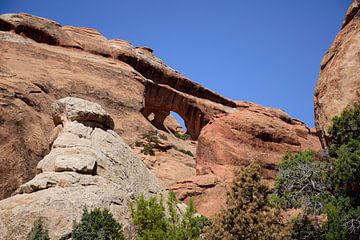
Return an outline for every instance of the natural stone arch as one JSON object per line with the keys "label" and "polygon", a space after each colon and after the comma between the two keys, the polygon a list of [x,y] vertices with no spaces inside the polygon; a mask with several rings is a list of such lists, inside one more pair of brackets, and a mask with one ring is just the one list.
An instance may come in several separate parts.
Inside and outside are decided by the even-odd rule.
{"label": "natural stone arch", "polygon": [[168,86],[154,83],[148,83],[145,91],[144,106],[142,112],[145,117],[147,117],[153,113],[155,118],[151,121],[159,128],[163,127],[163,124],[167,116],[169,116],[171,112],[175,112],[184,120],[186,128],[193,139],[197,139],[199,135],[202,128],[210,121],[211,117],[198,102],[195,98],[181,92],[175,90]]}

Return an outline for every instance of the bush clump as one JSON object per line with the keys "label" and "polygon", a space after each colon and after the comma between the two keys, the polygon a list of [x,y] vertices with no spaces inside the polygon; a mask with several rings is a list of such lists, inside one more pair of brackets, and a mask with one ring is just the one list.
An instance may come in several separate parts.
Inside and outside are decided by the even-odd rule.
{"label": "bush clump", "polygon": [[180,139],[185,141],[186,140],[187,140],[191,139],[191,135],[184,133],[186,134],[182,134],[177,132],[176,131],[175,136]]}
{"label": "bush clump", "polygon": [[145,199],[143,195],[139,197],[134,205],[131,205],[131,213],[133,221],[136,227],[138,238],[140,240],[166,240],[170,239],[179,240],[194,240],[199,239],[201,233],[204,226],[210,224],[209,220],[204,217],[196,215],[192,200],[186,210],[185,214],[182,217],[177,211],[175,193],[169,193],[167,204],[167,210],[166,210],[163,202],[163,198],[150,197],[149,199]]}
{"label": "bush clump", "polygon": [[72,232],[71,236],[73,240],[124,240],[124,238],[121,225],[115,220],[110,212],[106,209],[95,208],[89,212],[85,207],[83,213],[81,219],[79,223],[74,223]]}
{"label": "bush clump", "polygon": [[142,135],[142,138],[150,143],[159,144],[160,142],[158,135],[158,131],[154,130],[151,130],[146,133]]}
{"label": "bush clump", "polygon": [[341,239],[360,239],[360,105],[352,110],[346,110],[339,116],[334,118],[332,126],[329,131],[329,160],[321,162],[316,160],[313,152],[305,152],[289,154],[285,155],[280,166],[276,181],[275,192],[274,199],[282,209],[301,208],[302,212],[301,216],[297,218],[292,233],[292,239]]}
{"label": "bush clump", "polygon": [[143,146],[143,150],[142,148],[141,153],[143,153],[145,155],[149,155],[153,156],[155,155],[154,146],[150,143],[148,144],[144,144]]}
{"label": "bush clump", "polygon": [[28,234],[26,239],[29,240],[50,240],[49,234],[47,229],[43,227],[43,220],[40,218],[34,222],[34,225],[30,232]]}

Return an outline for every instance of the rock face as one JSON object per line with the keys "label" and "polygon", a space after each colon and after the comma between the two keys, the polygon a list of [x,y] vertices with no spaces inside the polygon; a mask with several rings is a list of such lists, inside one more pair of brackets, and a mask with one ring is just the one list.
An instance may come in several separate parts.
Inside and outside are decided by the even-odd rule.
{"label": "rock face", "polygon": [[130,234],[131,226],[129,212],[129,203],[142,193],[148,196],[165,192],[158,181],[142,162],[112,129],[114,127],[111,117],[97,104],[77,98],[66,98],[55,102],[52,108],[52,114],[55,124],[59,124],[62,129],[54,141],[51,151],[37,164],[37,175],[30,181],[20,186],[15,196],[0,201],[0,230],[2,234],[2,239],[25,239],[32,226],[33,222],[39,217],[43,217],[48,228],[51,239],[59,239],[62,235],[71,232],[73,221],[80,219],[83,207],[93,208],[100,207],[109,209],[114,215],[116,219],[122,222],[126,233]]}
{"label": "rock face", "polygon": [[345,17],[341,31],[336,37],[332,45],[324,57],[321,64],[321,68],[314,96],[315,114],[315,120],[316,128],[319,133],[323,147],[327,146],[327,132],[331,124],[332,117],[339,115],[345,108],[352,108],[360,103],[360,60],[359,56],[360,52],[360,1],[355,0],[350,7]]}
{"label": "rock face", "polygon": [[200,213],[211,216],[219,211],[225,199],[226,186],[232,181],[233,172],[237,167],[249,165],[251,163],[257,163],[262,166],[262,176],[272,183],[275,178],[276,172],[276,167],[285,152],[290,151],[294,152],[309,149],[318,150],[321,148],[319,140],[314,129],[311,129],[301,122],[292,118],[283,111],[276,109],[263,107],[252,103],[242,102],[238,102],[238,112],[227,115],[216,119],[204,127],[198,140],[196,166],[198,176],[180,181],[172,187],[178,194],[181,199],[186,199],[190,196],[199,195],[195,200],[196,205]]}
{"label": "rock face", "polygon": [[[123,40],[108,40],[94,29],[63,26],[52,21],[27,14],[2,14],[0,18],[0,160],[0,198],[9,197],[21,184],[35,176],[36,165],[48,152],[48,137],[53,126],[48,106],[55,100],[69,96],[78,97],[101,104],[112,116],[116,127],[114,131],[121,135],[128,144],[135,142],[140,135],[156,127],[165,130],[164,121],[171,111],[176,112],[184,118],[189,132],[196,140],[202,128],[217,114],[234,111],[235,103],[191,81],[167,66],[153,54],[151,49],[143,47],[135,47]],[[152,114],[156,116],[151,122],[146,118]]]}
{"label": "rock face", "polygon": [[[109,202],[95,197],[98,193],[112,200],[113,192],[127,192],[127,188],[119,188],[117,181],[128,177],[117,171],[111,172],[107,160],[103,162],[95,149],[84,152],[84,146],[95,140],[104,150],[116,141],[118,134],[129,144],[156,176],[160,178],[162,186],[176,191],[181,199],[187,200],[189,196],[195,196],[195,202],[201,213],[210,216],[218,211],[225,199],[224,194],[234,168],[254,161],[262,164],[265,177],[273,180],[275,165],[285,151],[295,151],[307,148],[319,148],[313,131],[281,111],[243,102],[236,102],[221,96],[183,76],[166,65],[155,56],[152,49],[145,47],[135,47],[123,40],[109,40],[93,29],[63,26],[50,20],[23,14],[0,14],[0,199],[9,197],[17,190],[18,195],[5,200],[8,213],[0,222],[0,226],[8,226],[11,210],[20,217],[23,213],[20,207],[15,209],[16,205],[29,204],[25,211],[29,212],[37,201],[56,216],[60,216],[60,207],[52,210],[42,201],[50,193],[66,208],[81,207],[76,203],[61,203],[60,194],[72,194],[69,199],[79,199],[82,193],[86,198],[85,205],[94,202],[93,206],[103,206]],[[134,145],[150,130],[157,130],[165,137],[153,156],[145,155],[142,148]],[[176,112],[182,117],[192,140],[179,140],[174,133],[184,133],[169,113]],[[57,224],[67,225],[69,220],[80,215],[76,212]],[[102,105],[104,110],[98,105],[66,97],[81,98]],[[61,99],[51,108],[47,107],[57,99]],[[80,194],[76,195],[71,189],[78,189]],[[130,184],[131,189],[139,187]]]}

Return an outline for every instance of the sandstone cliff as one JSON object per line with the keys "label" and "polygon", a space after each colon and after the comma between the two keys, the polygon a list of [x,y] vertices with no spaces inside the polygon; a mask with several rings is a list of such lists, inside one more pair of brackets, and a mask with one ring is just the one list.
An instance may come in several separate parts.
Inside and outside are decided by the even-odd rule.
{"label": "sandstone cliff", "polygon": [[[94,29],[70,27],[63,27],[53,21],[25,14],[5,14],[0,16],[0,149],[0,198],[8,197],[21,184],[34,176],[36,164],[48,153],[48,137],[53,126],[48,107],[54,100],[69,96],[81,97],[101,104],[113,117],[116,126],[115,131],[122,136],[128,144],[135,142],[141,134],[157,127],[163,129],[164,120],[173,110],[184,118],[189,132],[196,139],[201,129],[216,114],[232,111],[235,103],[195,83],[168,67],[147,48],[135,48],[130,43],[120,40],[108,40]],[[151,123],[147,118],[151,113],[155,116]]]}
{"label": "sandstone cliff", "polygon": [[[252,103],[234,101],[221,96],[174,71],[155,56],[153,50],[145,47],[135,47],[123,40],[108,40],[96,30],[85,28],[62,26],[52,21],[27,14],[0,14],[0,152],[0,198],[9,197],[22,184],[34,177],[38,165],[38,171],[46,169],[52,173],[46,177],[51,178],[57,174],[56,169],[66,169],[80,173],[87,177],[92,170],[91,163],[79,166],[69,166],[60,158],[56,162],[61,163],[59,167],[53,162],[45,159],[55,159],[58,137],[49,156],[48,146],[57,135],[49,141],[48,137],[54,127],[49,106],[54,100],[70,96],[82,98],[100,104],[112,117],[115,126],[114,131],[122,137],[142,159],[153,173],[158,177],[165,188],[175,190],[180,198],[186,200],[191,196],[195,196],[195,200],[201,213],[211,217],[221,206],[226,186],[231,181],[232,171],[237,167],[254,161],[263,165],[263,175],[269,179],[273,179],[275,167],[284,152],[309,148],[318,149],[319,144],[313,130],[279,110],[260,106]],[[136,142],[151,130],[165,135],[155,152],[154,156],[144,155],[141,147],[136,147]],[[174,136],[174,132],[183,131],[169,115],[171,111],[176,112],[184,119],[188,133],[193,137],[188,140],[180,140]],[[19,191],[32,191],[31,182],[22,186]],[[38,174],[33,181],[38,185],[35,189],[44,186],[34,180],[46,175]],[[55,124],[62,122],[61,118],[55,118]],[[111,120],[106,126],[111,129]],[[62,133],[68,132],[63,128]]]}
{"label": "sandstone cliff", "polygon": [[178,181],[178,183],[172,186],[172,189],[178,192],[179,198],[185,200],[192,196],[196,196],[195,202],[199,212],[208,216],[212,216],[218,212],[225,202],[226,196],[226,187],[232,182],[234,170],[240,166],[246,166],[252,163],[258,163],[262,168],[262,176],[272,184],[276,175],[277,165],[286,151],[294,152],[311,149],[320,151],[321,145],[314,129],[310,129],[304,124],[298,120],[292,118],[284,112],[278,109],[264,107],[253,103],[242,102],[238,102],[238,111],[215,119],[203,128],[198,140],[196,164],[197,176]]}
{"label": "sandstone cliff", "polygon": [[327,145],[327,132],[331,124],[332,117],[339,115],[345,108],[352,108],[360,103],[360,60],[359,56],[360,46],[360,1],[356,0],[351,5],[347,12],[340,32],[336,37],[332,45],[324,57],[321,63],[321,68],[314,96],[315,116],[315,120],[316,128],[319,133],[323,147]]}
{"label": "sandstone cliff", "polygon": [[49,230],[51,239],[58,239],[63,235],[71,232],[73,221],[80,219],[84,207],[90,208],[99,207],[109,209],[117,220],[123,223],[125,232],[129,234],[131,230],[129,203],[142,193],[146,196],[165,193],[159,182],[142,162],[113,130],[114,124],[112,118],[104,111],[100,105],[77,98],[65,98],[54,102],[52,109],[52,115],[57,129],[50,153],[37,164],[37,175],[30,181],[20,186],[15,196],[0,201],[0,225],[1,239],[25,239],[34,222],[38,217],[42,217]]}

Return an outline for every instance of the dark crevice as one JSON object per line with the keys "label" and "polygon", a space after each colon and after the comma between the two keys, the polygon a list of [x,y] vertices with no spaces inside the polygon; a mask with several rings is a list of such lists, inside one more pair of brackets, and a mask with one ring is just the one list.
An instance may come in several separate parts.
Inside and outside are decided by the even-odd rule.
{"label": "dark crevice", "polygon": [[342,29],[348,24],[356,17],[359,17],[357,13],[359,12],[359,7],[356,7],[352,9],[351,12],[349,12],[346,16],[341,29]]}
{"label": "dark crevice", "polygon": [[34,104],[29,98],[25,96],[20,93],[15,93],[15,96],[14,97],[19,99],[25,103],[27,105],[33,107],[34,105]]}
{"label": "dark crevice", "polygon": [[331,61],[334,57],[335,55],[335,53],[333,53],[329,59],[328,58],[328,62],[327,60],[321,67],[321,70],[323,70]]}
{"label": "dark crevice", "polygon": [[41,91],[42,91],[47,94],[49,93],[49,91],[48,87],[45,86],[39,83],[33,83],[34,85],[41,89]]}
{"label": "dark crevice", "polygon": [[0,20],[0,31],[11,31],[14,27],[13,25],[1,19]]}
{"label": "dark crevice", "polygon": [[50,45],[59,45],[59,43],[58,39],[57,39],[46,32],[38,29],[36,29],[26,25],[20,25],[15,28],[15,32],[18,34],[22,33],[27,37],[32,39],[37,42],[42,43],[46,43]]}

